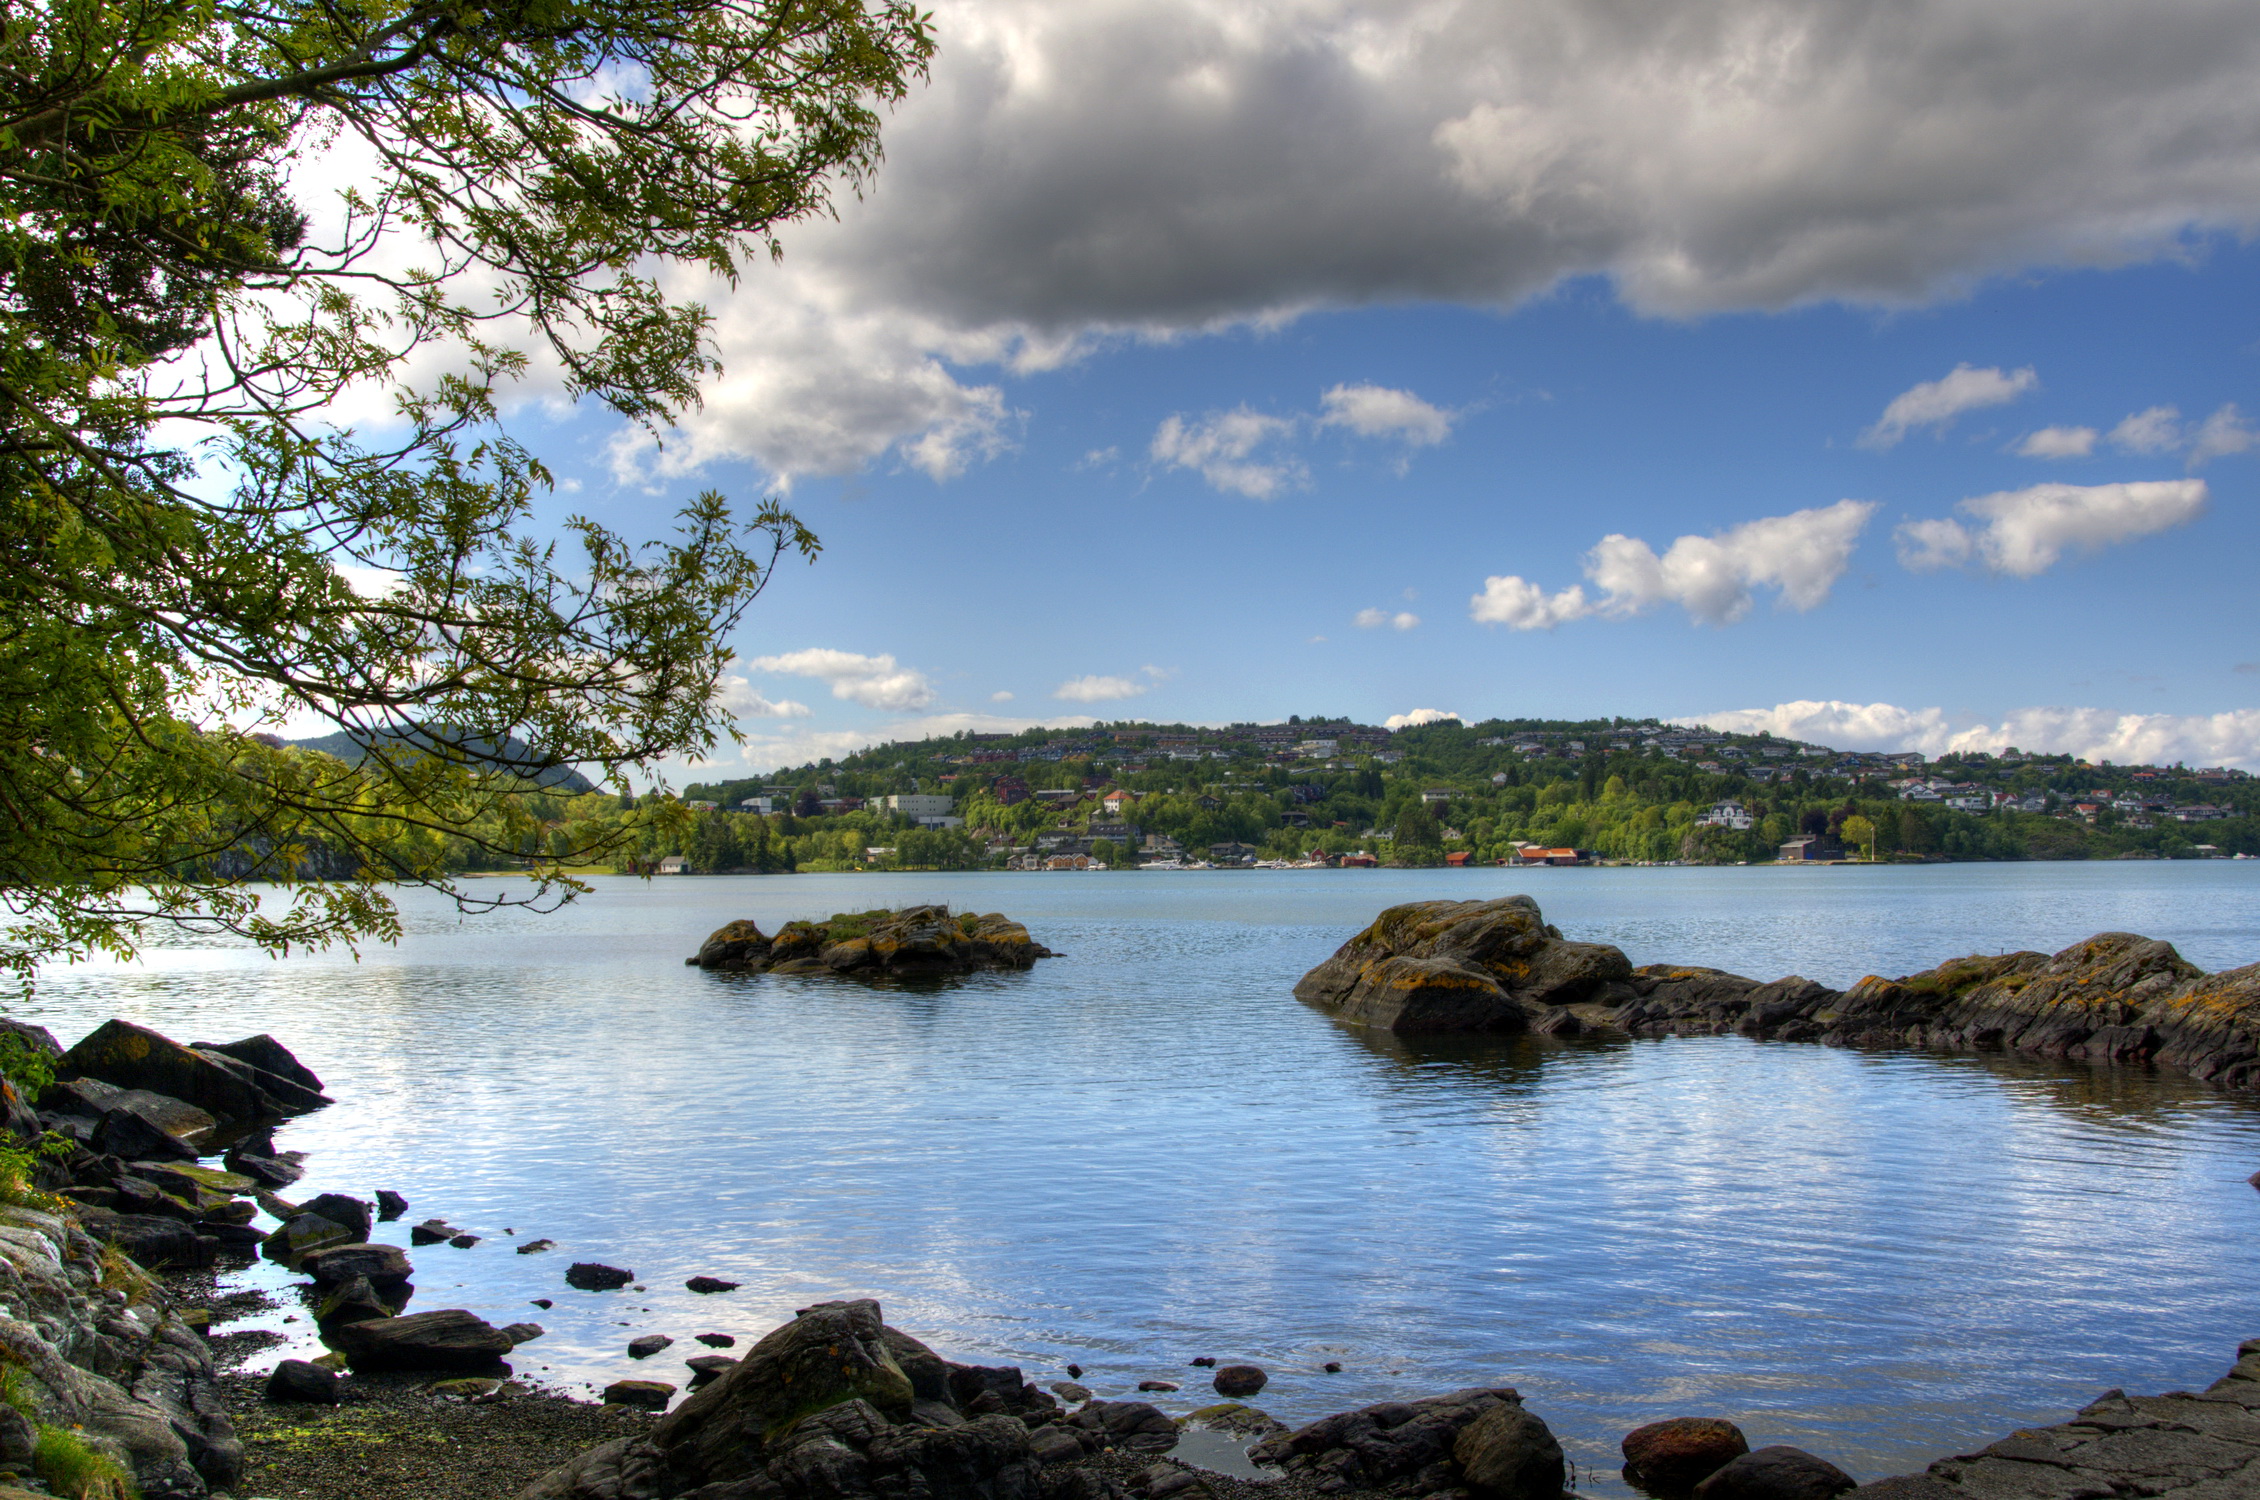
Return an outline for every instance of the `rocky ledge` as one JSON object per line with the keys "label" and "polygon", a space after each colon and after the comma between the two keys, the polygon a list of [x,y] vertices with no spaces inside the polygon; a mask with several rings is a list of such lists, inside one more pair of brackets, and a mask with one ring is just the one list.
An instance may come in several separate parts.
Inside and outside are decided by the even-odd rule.
{"label": "rocky ledge", "polygon": [[2103,933],[2053,955],[2031,952],[1960,958],[1900,979],[1869,976],[1843,992],[1799,976],[1763,982],[1715,969],[1665,964],[1638,967],[1611,945],[1566,941],[1526,895],[1487,901],[1431,901],[1392,907],[1297,984],[1295,994],[1346,1023],[1402,1034],[1535,1031],[1555,1035],[1724,1035],[1856,1046],[1998,1051],[2112,1064],[2164,1065],[2225,1087],[2260,1088],[2260,964],[2209,974],[2186,962],[2170,944],[2130,934]]}
{"label": "rocky ledge", "polygon": [[687,964],[709,970],[760,971],[784,974],[840,974],[869,979],[934,977],[986,970],[1027,970],[1039,959],[1058,955],[1030,938],[1025,926],[1000,914],[953,914],[945,904],[835,915],[820,922],[791,921],[773,935],[765,935],[751,919],[732,922],[713,932]]}

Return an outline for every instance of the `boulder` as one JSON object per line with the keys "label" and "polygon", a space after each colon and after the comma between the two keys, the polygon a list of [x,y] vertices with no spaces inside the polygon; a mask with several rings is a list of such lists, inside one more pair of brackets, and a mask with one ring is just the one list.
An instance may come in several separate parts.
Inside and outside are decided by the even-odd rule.
{"label": "boulder", "polygon": [[380,1221],[387,1222],[396,1221],[404,1215],[409,1205],[404,1196],[391,1190],[378,1190],[375,1195],[376,1204]]}
{"label": "boulder", "polygon": [[1511,1388],[1470,1388],[1414,1402],[1385,1402],[1330,1416],[1253,1446],[1251,1459],[1311,1478],[1328,1488],[1389,1488],[1403,1483],[1411,1494],[1428,1494],[1462,1484],[1454,1449],[1461,1433],[1491,1411],[1504,1406],[1520,1407],[1519,1394]]}
{"label": "boulder", "polygon": [[1493,1406],[1457,1433],[1452,1450],[1466,1487],[1491,1500],[1562,1500],[1565,1484],[1565,1464],[1563,1451],[1543,1421],[1517,1404],[1501,1403]]}
{"label": "boulder", "polygon": [[738,920],[726,924],[708,936],[691,962],[703,969],[757,969],[767,960],[771,942],[752,920]]}
{"label": "boulder", "polygon": [[144,1113],[129,1107],[111,1109],[102,1116],[91,1134],[89,1145],[97,1152],[130,1160],[177,1161],[194,1162],[199,1154],[196,1144],[153,1123]]}
{"label": "boulder", "polygon": [[523,1344],[544,1336],[545,1330],[541,1325],[528,1322],[521,1322],[505,1325],[501,1330],[505,1336],[509,1338],[514,1346]]}
{"label": "boulder", "polygon": [[334,1373],[304,1360],[288,1359],[279,1363],[271,1373],[263,1392],[269,1402],[335,1405],[340,1403],[342,1382]]}
{"label": "boulder", "polygon": [[111,1245],[142,1266],[151,1269],[194,1269],[211,1265],[218,1258],[218,1242],[197,1232],[191,1223],[176,1218],[122,1213],[89,1207],[78,1213],[82,1225],[91,1236]]}
{"label": "boulder", "polygon": [[14,1018],[0,1017],[0,1036],[12,1037],[27,1050],[52,1064],[61,1061],[63,1051],[53,1034],[41,1026]]}
{"label": "boulder", "polygon": [[1673,1496],[1687,1491],[1732,1460],[1750,1451],[1745,1437],[1735,1423],[1715,1418],[1680,1418],[1646,1424],[1627,1434],[1621,1442],[1627,1479],[1650,1492]]}
{"label": "boulder", "polygon": [[1250,1365],[1231,1365],[1218,1368],[1211,1383],[1218,1394],[1235,1399],[1259,1394],[1268,1382],[1268,1375],[1258,1367]]}
{"label": "boulder", "polygon": [[366,1241],[373,1226],[371,1204],[367,1201],[336,1193],[324,1193],[299,1204],[300,1211],[320,1216],[349,1230],[357,1241]]}
{"label": "boulder", "polygon": [[347,1243],[313,1250],[300,1255],[299,1268],[320,1286],[335,1286],[357,1278],[365,1278],[378,1288],[407,1282],[413,1274],[413,1267],[404,1251],[394,1246],[364,1243]]}
{"label": "boulder", "polygon": [[409,1291],[406,1287],[396,1288],[390,1296],[382,1294],[367,1277],[355,1277],[328,1288],[317,1304],[315,1314],[317,1326],[326,1332],[347,1324],[360,1323],[395,1316],[405,1307]]}
{"label": "boulder", "polygon": [[1157,1379],[1147,1379],[1139,1382],[1137,1389],[1141,1392],[1158,1392],[1163,1393],[1180,1391],[1181,1387],[1177,1382]]}
{"label": "boulder", "polygon": [[487,1371],[511,1351],[512,1341],[505,1333],[465,1310],[452,1309],[342,1325],[330,1337],[355,1371]]}
{"label": "boulder", "polygon": [[672,1345],[673,1341],[671,1337],[660,1334],[650,1334],[631,1340],[627,1347],[627,1352],[631,1358],[640,1360],[648,1358],[661,1352]]}
{"label": "boulder", "polygon": [[226,1054],[261,1071],[281,1078],[309,1092],[319,1094],[324,1087],[321,1080],[271,1035],[259,1034],[235,1042],[221,1043],[196,1042],[191,1044],[193,1050]]}
{"label": "boulder", "polygon": [[319,1215],[300,1212],[285,1220],[280,1227],[267,1237],[262,1252],[266,1258],[295,1269],[306,1255],[321,1249],[357,1243],[357,1237],[347,1228]]}
{"label": "boulder", "polygon": [[591,1291],[615,1290],[633,1283],[636,1277],[633,1271],[595,1263],[583,1263],[571,1264],[565,1274],[566,1284],[577,1289]]}
{"label": "boulder", "polygon": [[460,1233],[448,1238],[447,1243],[450,1247],[460,1249],[469,1249],[481,1242],[481,1237],[475,1234],[467,1233]]}
{"label": "boulder", "polygon": [[715,1380],[739,1362],[734,1358],[718,1355],[702,1355],[689,1357],[685,1362],[692,1372],[689,1389],[696,1391]]}
{"label": "boulder", "polygon": [[290,1079],[267,1072],[227,1053],[198,1046],[187,1049],[218,1067],[233,1074],[259,1092],[269,1113],[278,1116],[299,1115],[324,1107],[332,1101],[318,1091],[309,1089]]}
{"label": "boulder", "polygon": [[120,1019],[112,1019],[64,1053],[57,1075],[65,1079],[91,1078],[123,1088],[147,1090],[189,1103],[224,1121],[248,1122],[280,1116],[286,1112],[245,1075],[154,1031]]}
{"label": "boulder", "polygon": [[1829,1462],[1797,1448],[1777,1445],[1746,1452],[1723,1466],[1693,1488],[1695,1500],[1827,1500],[1857,1487],[1855,1479]]}
{"label": "boulder", "polygon": [[1261,1410],[1238,1402],[1223,1402],[1200,1408],[1176,1420],[1180,1429],[1195,1429],[1239,1434],[1253,1438],[1276,1436],[1290,1431],[1285,1425]]}
{"label": "boulder", "polygon": [[250,1178],[270,1189],[286,1187],[303,1177],[302,1152],[276,1153],[255,1151],[247,1145],[240,1145],[229,1150],[223,1158],[223,1165],[230,1171]]}
{"label": "boulder", "polygon": [[999,914],[953,914],[946,905],[931,905],[835,916],[823,922],[790,922],[773,935],[764,935],[753,921],[735,921],[713,932],[688,963],[710,970],[754,970],[793,974],[850,974],[865,978],[922,977],[995,969],[1025,969],[1052,952],[1030,938],[1024,926]]}
{"label": "boulder", "polygon": [[412,1246],[420,1247],[443,1243],[452,1238],[458,1231],[441,1220],[431,1219],[410,1227],[410,1240]]}
{"label": "boulder", "polygon": [[1485,901],[1426,901],[1391,907],[1298,982],[1295,995],[1346,1023],[1401,1034],[1461,1032],[1515,1033],[1632,976],[1628,959],[1613,946],[1564,942],[1545,922],[1535,902],[1525,895]]}
{"label": "boulder", "polygon": [[688,1279],[685,1284],[688,1290],[698,1294],[707,1295],[722,1293],[738,1289],[741,1284],[709,1276],[699,1275]]}
{"label": "boulder", "polygon": [[663,1411],[678,1389],[668,1382],[635,1379],[618,1381],[606,1387],[602,1394],[604,1402],[655,1411]]}
{"label": "boulder", "polygon": [[1157,1408],[1144,1402],[1094,1400],[1086,1403],[1067,1419],[1068,1425],[1097,1437],[1104,1445],[1125,1451],[1163,1453],[1175,1446],[1178,1434],[1177,1423]]}
{"label": "boulder", "polygon": [[541,1253],[555,1248],[555,1241],[545,1238],[538,1238],[516,1247],[516,1253],[522,1255]]}
{"label": "boulder", "polygon": [[712,1332],[695,1335],[695,1341],[712,1348],[733,1348],[737,1340],[731,1335]]}

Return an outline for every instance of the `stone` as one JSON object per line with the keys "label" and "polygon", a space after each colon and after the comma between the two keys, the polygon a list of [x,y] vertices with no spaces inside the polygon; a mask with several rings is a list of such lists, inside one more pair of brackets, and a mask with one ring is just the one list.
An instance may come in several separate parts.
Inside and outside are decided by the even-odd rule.
{"label": "stone", "polygon": [[340,1403],[342,1383],[338,1376],[308,1361],[287,1358],[278,1364],[270,1374],[263,1395],[270,1402],[335,1405]]}
{"label": "stone", "polygon": [[661,1352],[672,1345],[674,1341],[671,1337],[659,1334],[652,1334],[636,1338],[627,1345],[627,1352],[631,1358],[640,1360],[648,1358]]}
{"label": "stone", "polygon": [[695,1335],[695,1340],[704,1345],[715,1348],[733,1348],[736,1342],[734,1337],[727,1334],[709,1332]]}
{"label": "stone", "polygon": [[403,1195],[391,1190],[379,1190],[374,1194],[380,1222],[393,1222],[402,1217],[409,1207],[408,1201]]}
{"label": "stone", "polygon": [[1252,1396],[1260,1393],[1268,1383],[1268,1376],[1261,1368],[1250,1365],[1232,1365],[1218,1368],[1211,1383],[1218,1394],[1235,1399]]}
{"label": "stone", "polygon": [[355,1277],[330,1287],[315,1308],[316,1325],[326,1332],[334,1331],[336,1327],[395,1316],[406,1304],[405,1288],[390,1297],[382,1295],[367,1277]]}
{"label": "stone", "polygon": [[117,1108],[103,1115],[92,1133],[89,1144],[96,1152],[128,1159],[195,1161],[198,1155],[196,1146],[152,1123],[143,1114],[128,1108]]}
{"label": "stone", "polygon": [[1346,1023],[1401,1034],[1464,1032],[1516,1033],[1528,1029],[1532,1022],[1633,977],[1626,956],[1611,946],[1565,942],[1545,924],[1535,902],[1523,895],[1488,901],[1427,901],[1391,907],[1298,982],[1295,995]]}
{"label": "stone", "polygon": [[742,1284],[703,1275],[698,1275],[688,1279],[685,1284],[687,1289],[694,1293],[705,1295],[717,1294],[737,1290]]}
{"label": "stone", "polygon": [[546,1298],[530,1299],[531,1305],[547,1310],[554,1307],[554,1300]]}
{"label": "stone", "polygon": [[451,1248],[464,1249],[470,1248],[481,1242],[481,1237],[475,1234],[467,1233],[462,1233],[451,1237],[446,1241]]}
{"label": "stone", "polygon": [[465,1310],[451,1309],[344,1325],[330,1335],[355,1371],[442,1371],[485,1372],[511,1350],[511,1341],[505,1333]]}
{"label": "stone", "polygon": [[1139,1382],[1138,1389],[1142,1392],[1175,1392],[1181,1389],[1178,1383],[1165,1380],[1149,1379]]}
{"label": "stone", "polygon": [[405,1283],[413,1274],[413,1267],[404,1251],[394,1246],[364,1243],[351,1243],[309,1251],[300,1256],[299,1268],[314,1279],[318,1286],[340,1284],[355,1278],[365,1278],[381,1288],[388,1283]]}
{"label": "stone", "polygon": [[260,1034],[234,1042],[224,1043],[193,1042],[190,1047],[200,1052],[217,1052],[231,1056],[261,1071],[281,1078],[309,1092],[320,1093],[323,1088],[322,1081],[287,1049],[270,1035]]}
{"label": "stone", "polygon": [[1697,1500],[1827,1500],[1857,1487],[1857,1481],[1836,1466],[1808,1452],[1783,1444],[1752,1450],[1733,1459],[1698,1484],[1692,1492]]}
{"label": "stone", "polygon": [[1031,940],[1024,926],[999,914],[954,915],[946,905],[930,905],[854,915],[842,914],[821,923],[791,922],[772,935],[764,935],[754,922],[741,920],[715,930],[688,963],[710,970],[751,970],[790,974],[850,974],[864,978],[935,976],[996,969],[1029,969],[1037,959],[1055,955]]}
{"label": "stone", "polygon": [[64,1079],[92,1078],[125,1089],[142,1089],[186,1102],[224,1121],[250,1122],[283,1115],[281,1107],[245,1076],[154,1031],[120,1019],[112,1019],[81,1040],[64,1055],[56,1071]]}
{"label": "stone", "polygon": [[541,1325],[529,1322],[519,1322],[502,1326],[501,1332],[511,1341],[513,1347],[526,1343],[544,1336],[545,1330]]}
{"label": "stone", "polygon": [[597,1263],[581,1262],[570,1265],[565,1275],[566,1284],[577,1289],[589,1291],[614,1290],[628,1285],[635,1280],[634,1272]]}
{"label": "stone", "polygon": [[1125,1451],[1163,1453],[1175,1445],[1178,1433],[1176,1422],[1151,1404],[1141,1402],[1094,1400],[1085,1404],[1066,1421],[1074,1427],[1097,1436],[1107,1445]]}
{"label": "stone", "polygon": [[1211,1493],[1198,1475],[1187,1469],[1171,1464],[1158,1464],[1144,1472],[1140,1479],[1146,1500],[1168,1500],[1172,1496],[1186,1496],[1188,1500]]}
{"label": "stone", "polygon": [[1250,1437],[1269,1437],[1285,1433],[1290,1429],[1262,1410],[1237,1402],[1223,1402],[1200,1408],[1176,1420],[1180,1428],[1234,1433]]}
{"label": "stone", "polygon": [[1080,1460],[1093,1451],[1088,1435],[1066,1424],[1050,1424],[1032,1431],[1029,1440],[1031,1454],[1040,1464],[1049,1465]]}
{"label": "stone", "polygon": [[1188,1362],[1193,1367],[1214,1369],[1217,1365],[1218,1361],[1213,1357],[1202,1356],[1194,1358]]}
{"label": "stone", "polygon": [[459,1232],[439,1219],[431,1219],[410,1227],[411,1246],[421,1247],[444,1243],[454,1237]]}
{"label": "stone", "polygon": [[731,1357],[716,1355],[702,1355],[689,1357],[685,1362],[692,1372],[689,1388],[695,1392],[736,1366],[738,1361]]}
{"label": "stone", "polygon": [[1750,1450],[1743,1434],[1733,1423],[1718,1418],[1677,1418],[1646,1424],[1625,1435],[1621,1444],[1628,1479],[1649,1491],[1669,1495],[1687,1491],[1727,1463]]}
{"label": "stone", "polygon": [[216,1241],[197,1232],[191,1223],[169,1217],[123,1213],[88,1207],[77,1215],[89,1235],[116,1248],[147,1269],[195,1269],[214,1264],[219,1248]]}
{"label": "stone", "polygon": [[555,1248],[555,1241],[545,1238],[539,1238],[516,1247],[516,1253],[522,1255],[541,1253]]}
{"label": "stone", "polygon": [[230,1171],[250,1178],[270,1189],[288,1186],[304,1176],[300,1153],[268,1154],[240,1146],[230,1149],[223,1157],[223,1164]]}
{"label": "stone", "polygon": [[320,1216],[348,1229],[356,1241],[366,1242],[373,1227],[371,1206],[367,1201],[336,1193],[323,1193],[298,1205],[301,1212]]}
{"label": "stone", "polygon": [[1457,1433],[1452,1452],[1467,1487],[1492,1500],[1561,1500],[1565,1485],[1565,1462],[1562,1450],[1543,1421],[1517,1404],[1498,1404]]}
{"label": "stone", "polygon": [[1053,1394],[1063,1401],[1074,1403],[1082,1403],[1091,1400],[1093,1394],[1087,1386],[1071,1381],[1060,1381],[1052,1384],[1049,1388]]}
{"label": "stone", "polygon": [[1325,1487],[1378,1489],[1406,1483],[1418,1495],[1453,1487],[1457,1478],[1454,1451],[1459,1434],[1498,1406],[1520,1406],[1519,1393],[1508,1387],[1466,1389],[1413,1402],[1383,1402],[1326,1417],[1290,1432],[1269,1437],[1248,1450],[1253,1461],[1319,1480]]}
{"label": "stone", "polygon": [[632,1379],[617,1381],[606,1387],[602,1394],[605,1403],[627,1406],[653,1411],[663,1411],[676,1393],[677,1387],[669,1383],[649,1380]]}
{"label": "stone", "polygon": [[357,1237],[347,1228],[317,1214],[300,1212],[287,1219],[265,1239],[262,1253],[269,1259],[294,1268],[309,1254],[322,1249],[356,1243]]}
{"label": "stone", "polygon": [[1328,1361],[1321,1366],[1324,1373],[1339,1373],[1343,1370],[1343,1366],[1340,1362]]}
{"label": "stone", "polygon": [[458,1377],[432,1383],[427,1389],[434,1394],[448,1398],[467,1401],[476,1401],[494,1398],[503,1392],[505,1381],[495,1377]]}

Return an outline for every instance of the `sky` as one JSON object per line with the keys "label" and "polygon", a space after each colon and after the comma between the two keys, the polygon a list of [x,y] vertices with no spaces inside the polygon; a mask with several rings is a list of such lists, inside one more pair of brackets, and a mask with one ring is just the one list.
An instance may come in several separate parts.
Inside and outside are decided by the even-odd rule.
{"label": "sky", "polygon": [[921,733],[1128,718],[1204,723],[1306,716],[1673,716],[1869,749],[2023,748],[2260,769],[2260,244],[2260,13],[2246,0],[1878,0],[1857,7],[1761,0],[1525,0],[1513,6],[1444,0],[939,0],[933,76],[888,118],[878,178],[729,288],[675,282],[713,307],[722,373],[663,444],[543,398],[538,373],[514,422],[566,481],[556,505],[648,537],[697,489],[784,497],[825,543],[815,565],[785,565],[740,630],[724,697],[747,739],[698,773],[743,774]]}

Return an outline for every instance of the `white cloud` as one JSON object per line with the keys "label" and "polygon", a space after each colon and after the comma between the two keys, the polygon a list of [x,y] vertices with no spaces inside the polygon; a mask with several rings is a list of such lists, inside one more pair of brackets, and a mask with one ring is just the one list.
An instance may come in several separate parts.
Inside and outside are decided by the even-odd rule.
{"label": "white cloud", "polygon": [[1267,501],[1308,481],[1306,468],[1290,454],[1258,460],[1258,449],[1275,448],[1293,436],[1297,425],[1293,420],[1267,416],[1243,406],[1232,411],[1215,413],[1190,424],[1177,414],[1164,419],[1150,444],[1150,456],[1159,464],[1197,471],[1213,489]]}
{"label": "white cloud", "polygon": [[1065,701],[1091,703],[1123,700],[1143,695],[1149,690],[1149,685],[1127,677],[1091,674],[1068,680],[1054,690],[1053,697]]}
{"label": "white cloud", "polygon": [[2184,440],[2180,426],[2178,409],[2170,406],[2155,406],[2125,417],[2109,434],[2109,442],[2124,451],[2147,455],[2162,453],[2178,448]]}
{"label": "white cloud", "polygon": [[1000,690],[990,695],[990,701],[1000,703],[1013,701],[1015,694],[1008,690]]}
{"label": "white cloud", "polygon": [[2189,462],[2193,468],[2213,458],[2244,453],[2260,443],[2260,432],[2244,422],[2236,405],[2231,403],[2219,408],[2201,424],[2192,441]]}
{"label": "white cloud", "polygon": [[1972,528],[1950,519],[1921,520],[1902,525],[1896,532],[1902,565],[1919,572],[1980,561],[1992,572],[2030,578],[2054,566],[2068,550],[2093,551],[2187,523],[2205,511],[2208,489],[2200,479],[2079,486],[2053,483],[1963,500],[1957,508],[1982,523]]}
{"label": "white cloud", "polygon": [[720,678],[714,700],[719,707],[739,718],[780,717],[784,718],[807,717],[813,712],[807,705],[788,699],[771,700],[755,690],[746,678],[732,674]]}
{"label": "white cloud", "polygon": [[1915,385],[1891,401],[1876,424],[1862,435],[1860,445],[1884,450],[1897,444],[1913,428],[1943,426],[1964,412],[2009,403],[2038,386],[2038,377],[2030,366],[2008,373],[1997,367],[1975,368],[1964,362],[1939,380]]}
{"label": "white cloud", "polygon": [[1461,722],[1462,716],[1455,712],[1424,708],[1420,708],[1405,714],[1388,716],[1384,721],[1384,727],[1393,730],[1442,722]]}
{"label": "white cloud", "polygon": [[2062,459],[2090,456],[2099,435],[2095,428],[2080,426],[2052,426],[2029,433],[2015,450],[2021,456],[2048,459]]}
{"label": "white cloud", "polygon": [[812,648],[798,652],[754,658],[748,665],[755,671],[811,677],[829,682],[834,697],[887,711],[900,712],[929,707],[938,696],[931,682],[921,672],[901,667],[891,654],[867,655],[825,648]]}
{"label": "white cloud", "polygon": [[1441,443],[1450,433],[1455,416],[1408,391],[1364,384],[1335,386],[1323,393],[1321,425],[1343,427],[1364,437],[1396,437],[1415,447]]}
{"label": "white cloud", "polygon": [[1551,630],[1561,624],[1587,617],[1592,611],[1581,586],[1570,586],[1549,597],[1541,586],[1514,575],[1487,577],[1483,591],[1470,598],[1470,617],[1480,623],[1501,624],[1517,630]]}
{"label": "white cloud", "polygon": [[1409,631],[1421,623],[1420,617],[1408,611],[1392,613],[1378,608],[1367,608],[1358,612],[1353,618],[1353,623],[1360,628],[1373,629],[1388,627],[1401,631]]}
{"label": "white cloud", "polygon": [[1915,750],[1931,755],[1968,749],[1997,753],[2008,748],[2126,764],[2226,765],[2260,770],[2260,710],[2237,710],[2207,715],[2143,714],[2088,707],[2032,707],[2008,711],[1995,723],[1972,723],[1957,728],[1939,708],[1908,709],[1886,703],[1800,700],[1764,709],[1738,710],[1678,721],[1742,733],[1766,732],[1846,749],[1882,751]]}

